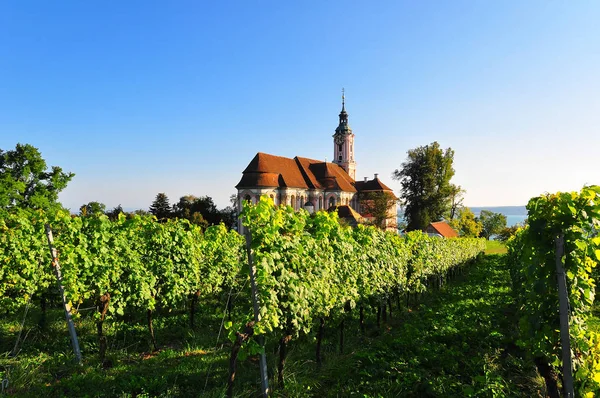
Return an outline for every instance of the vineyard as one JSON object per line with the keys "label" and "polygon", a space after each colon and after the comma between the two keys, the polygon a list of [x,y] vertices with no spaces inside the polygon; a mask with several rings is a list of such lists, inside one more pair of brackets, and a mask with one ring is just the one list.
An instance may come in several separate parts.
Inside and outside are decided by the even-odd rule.
{"label": "vineyard", "polygon": [[[483,250],[483,241],[474,239],[444,240],[430,238],[419,232],[402,237],[369,227],[350,228],[341,226],[335,214],[321,212],[312,217],[305,212],[295,212],[289,208],[277,207],[264,198],[255,206],[247,206],[243,216],[252,235],[251,247],[255,270],[260,320],[255,324],[248,280],[248,264],[244,237],[219,225],[203,231],[185,221],[178,220],[160,223],[149,217],[120,218],[112,222],[104,216],[74,217],[61,212],[51,216],[37,212],[10,213],[2,221],[0,243],[0,271],[2,307],[7,313],[16,313],[31,305],[39,305],[44,318],[49,302],[56,302],[56,280],[49,262],[49,250],[43,234],[45,223],[52,225],[62,273],[62,283],[69,309],[76,321],[83,316],[78,309],[96,307],[93,317],[97,327],[98,361],[104,363],[107,349],[104,327],[111,322],[114,330],[144,316],[153,350],[159,349],[153,322],[156,317],[185,313],[193,329],[196,309],[209,304],[222,312],[235,350],[241,350],[244,357],[261,351],[257,337],[262,336],[280,341],[279,384],[283,385],[286,346],[293,339],[317,333],[319,348],[326,323],[339,326],[343,351],[344,321],[352,311],[359,312],[363,330],[365,308],[376,308],[380,317],[388,312],[392,300],[399,301],[424,292],[428,286],[438,286]],[[253,334],[255,339],[239,338],[246,329],[245,336]]]}
{"label": "vineyard", "polygon": [[[336,395],[336,391],[380,393],[379,388],[410,396],[411,390],[434,396],[500,396],[525,394],[523,388],[512,389],[505,372],[493,370],[500,349],[511,372],[534,378],[525,358],[532,357],[539,370],[540,360],[558,370],[560,353],[555,326],[558,300],[552,273],[537,265],[545,258],[554,262],[553,233],[564,232],[569,276],[577,389],[587,394],[597,390],[597,337],[585,329],[586,316],[594,300],[593,270],[600,248],[593,227],[598,217],[598,190],[588,188],[564,206],[558,196],[531,200],[530,223],[510,244],[508,260],[481,261],[484,239],[438,239],[416,231],[401,236],[363,225],[353,228],[340,224],[336,213],[295,211],[288,207],[276,207],[267,197],[243,209],[246,237],[219,225],[203,230],[182,219],[157,222],[153,217],[121,216],[115,222],[102,215],[75,218],[66,213],[46,214],[32,210],[5,214],[0,221],[0,299],[5,322],[0,325],[2,352],[0,375],[7,382],[2,391],[17,395],[87,396],[257,396],[262,390],[260,369],[268,364],[267,381],[271,392],[288,396]],[[75,323],[84,364],[74,362],[44,228],[51,225],[61,270],[66,306]],[[426,364],[434,364],[442,346],[448,350],[441,369],[421,371]],[[96,386],[103,376],[113,381],[106,389],[86,390],[86,383]],[[547,221],[557,217],[553,205],[570,212],[556,225]],[[373,373],[387,384],[370,385],[364,375]],[[335,373],[335,390],[323,390],[320,377],[331,383]],[[513,313],[519,326],[496,321]],[[351,375],[356,384],[343,385],[339,379]],[[397,346],[398,352],[386,352],[383,343]],[[131,377],[116,378],[115,374],[124,368]],[[547,252],[527,248],[544,243]],[[450,378],[452,372],[471,372],[462,377]],[[413,352],[418,358],[391,358]],[[174,379],[168,376],[171,368],[178,370]],[[437,385],[429,376],[440,373]],[[513,340],[518,343],[513,352],[508,348]],[[368,364],[381,364],[381,368],[371,369]],[[34,379],[46,368],[41,381]],[[464,370],[457,364],[470,364]]]}

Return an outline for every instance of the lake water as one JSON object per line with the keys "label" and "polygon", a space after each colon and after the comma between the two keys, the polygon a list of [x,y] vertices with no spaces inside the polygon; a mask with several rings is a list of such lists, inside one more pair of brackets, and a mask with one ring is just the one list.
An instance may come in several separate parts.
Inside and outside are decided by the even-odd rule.
{"label": "lake water", "polygon": [[528,217],[525,215],[506,215],[507,221],[507,226],[513,226],[519,224],[523,225],[525,220]]}
{"label": "lake water", "polygon": [[[525,220],[527,217],[527,211],[525,206],[499,206],[495,207],[471,207],[471,209],[475,215],[475,216],[479,216],[481,210],[487,210],[505,215],[507,219],[507,226],[510,227],[518,224],[523,225]],[[402,215],[399,213],[398,222],[402,222]]]}

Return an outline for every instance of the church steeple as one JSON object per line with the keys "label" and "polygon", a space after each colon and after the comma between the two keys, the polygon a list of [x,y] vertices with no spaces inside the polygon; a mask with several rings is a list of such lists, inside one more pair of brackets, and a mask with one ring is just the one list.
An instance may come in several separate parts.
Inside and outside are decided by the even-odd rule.
{"label": "church steeple", "polygon": [[345,109],[345,93],[343,88],[342,90],[342,109],[339,115],[339,123],[338,127],[335,132],[339,132],[344,133],[347,131],[351,131],[350,127],[348,123],[348,114]]}
{"label": "church steeple", "polygon": [[355,174],[356,164],[354,160],[354,135],[348,123],[348,114],[345,109],[345,93],[343,88],[342,91],[342,109],[339,115],[339,123],[333,136],[334,140],[334,162],[344,168],[351,178],[355,180]]}
{"label": "church steeple", "polygon": [[342,109],[340,115],[340,122],[342,121],[342,117],[344,117],[344,118],[347,123],[347,113],[345,109],[345,95],[344,88],[342,88]]}

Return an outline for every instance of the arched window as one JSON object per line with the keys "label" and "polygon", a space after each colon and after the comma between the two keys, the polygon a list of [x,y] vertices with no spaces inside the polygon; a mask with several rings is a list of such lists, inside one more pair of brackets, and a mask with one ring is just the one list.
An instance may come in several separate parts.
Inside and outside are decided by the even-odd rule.
{"label": "arched window", "polygon": [[318,210],[321,210],[323,207],[323,198],[321,195],[319,198],[318,206]]}
{"label": "arched window", "polygon": [[245,194],[244,201],[246,201],[252,203],[252,198],[251,196],[247,194],[246,196]]}
{"label": "arched window", "polygon": [[329,199],[329,207],[335,206],[336,202],[336,200],[334,196],[331,196]]}
{"label": "arched window", "polygon": [[291,197],[291,205],[295,210],[296,208],[296,204],[295,197],[293,194]]}

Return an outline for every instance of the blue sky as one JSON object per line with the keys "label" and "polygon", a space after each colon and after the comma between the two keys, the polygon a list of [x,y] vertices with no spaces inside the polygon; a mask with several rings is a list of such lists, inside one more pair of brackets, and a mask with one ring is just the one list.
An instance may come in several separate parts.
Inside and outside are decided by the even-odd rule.
{"label": "blue sky", "polygon": [[583,184],[600,183],[600,1],[421,1],[361,2],[309,1],[203,2],[197,1],[57,2],[16,0],[0,2],[0,149],[12,149],[18,141],[38,147],[50,165],[58,165],[77,175],[59,198],[73,210],[94,199],[110,207],[147,208],[158,192],[166,192],[173,203],[183,194],[211,195],[220,207],[225,206],[246,165],[258,151],[292,157],[296,155],[331,160],[333,153],[332,135],[337,124],[341,87],[345,87],[350,122],[356,136],[357,179],[376,173],[397,192],[399,185],[390,175],[406,158],[406,150],[436,141],[455,150],[455,182],[466,189],[466,205],[519,205],[544,192],[580,189]]}

